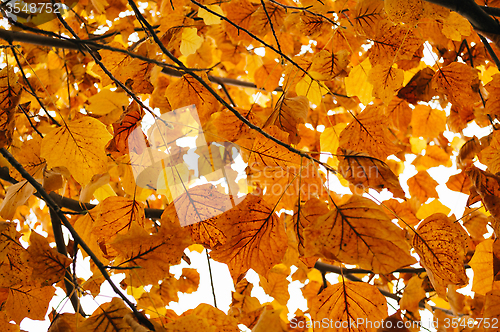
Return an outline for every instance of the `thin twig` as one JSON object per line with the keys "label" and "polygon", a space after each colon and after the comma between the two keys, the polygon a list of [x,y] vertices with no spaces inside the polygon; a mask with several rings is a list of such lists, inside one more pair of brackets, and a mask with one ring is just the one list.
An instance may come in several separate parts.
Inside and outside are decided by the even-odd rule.
{"label": "thin twig", "polygon": [[486,38],[480,34],[478,34],[481,40],[488,52],[490,56],[496,65],[499,70],[500,70],[500,61]]}

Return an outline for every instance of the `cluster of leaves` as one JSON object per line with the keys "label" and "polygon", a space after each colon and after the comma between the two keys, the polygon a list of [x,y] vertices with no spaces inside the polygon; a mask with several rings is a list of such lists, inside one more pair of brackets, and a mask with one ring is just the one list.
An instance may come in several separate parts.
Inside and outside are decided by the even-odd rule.
{"label": "cluster of leaves", "polygon": [[[497,330],[497,326],[470,326],[470,319],[500,318],[498,278],[500,251],[496,238],[500,224],[500,133],[496,131],[499,121],[500,77],[497,54],[484,36],[499,44],[500,26],[492,16],[499,15],[499,1],[473,0],[444,1],[316,0],[179,0],[143,1],[140,6],[132,0],[79,1],[64,17],[25,22],[8,19],[8,30],[0,30],[2,65],[0,73],[0,180],[0,330],[17,332],[24,317],[43,321],[57,286],[65,289],[76,313],[52,314],[50,331],[237,331],[242,324],[253,331],[306,331],[311,320],[419,321],[419,309],[427,308],[440,323],[452,317],[466,323],[463,331]],[[184,269],[180,279],[171,274],[170,267],[189,260],[190,252],[206,250],[211,259],[227,265],[235,285],[228,313],[205,303],[179,316],[167,307],[178,300],[178,292],[191,293],[197,290],[200,277],[196,269]],[[183,165],[190,152],[182,140],[194,129],[177,109],[189,106],[188,113],[196,111],[204,141],[195,152],[197,168],[207,175],[219,168],[214,153],[221,145],[238,146],[247,168],[248,183],[238,182],[228,190],[217,182],[194,186],[195,172]],[[449,189],[470,196],[463,216],[454,216],[440,200],[430,168],[456,168],[460,170],[445,183]],[[136,173],[141,153],[167,140],[172,159],[157,168],[147,186],[140,184]],[[90,315],[78,303],[82,295],[99,296],[101,283],[108,281],[117,295]],[[289,280],[301,282],[309,310],[287,313]],[[142,133],[141,122],[146,114],[155,118],[171,115],[154,142]],[[275,301],[263,304],[251,294],[253,286],[244,276],[250,268],[260,275],[259,285]],[[92,276],[85,280],[76,274],[74,262],[80,249],[84,257],[90,256]],[[461,132],[472,125],[491,129],[486,137],[465,137]],[[399,177],[410,160],[417,172],[402,188]],[[337,195],[330,186],[333,176],[353,194]],[[388,317],[387,297],[400,301],[395,315]],[[112,273],[126,274],[119,287],[109,280]],[[324,277],[328,271],[343,276],[333,285]],[[457,289],[471,283],[474,296],[460,294]],[[237,179],[236,170],[222,167],[225,178]],[[375,198],[380,191],[392,192],[393,198],[380,201]],[[465,272],[468,263],[475,273],[470,282]],[[125,290],[137,297],[134,304],[122,294]],[[180,183],[180,194],[164,183]],[[72,235],[68,242],[63,235],[63,226]],[[356,265],[357,269],[346,269],[342,264]],[[350,330],[375,330],[359,326]],[[429,299],[442,308],[430,307]]]}

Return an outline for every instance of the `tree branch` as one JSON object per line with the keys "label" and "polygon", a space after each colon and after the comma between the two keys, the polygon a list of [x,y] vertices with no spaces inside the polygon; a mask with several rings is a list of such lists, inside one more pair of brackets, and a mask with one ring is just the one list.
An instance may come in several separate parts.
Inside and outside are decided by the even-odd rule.
{"label": "tree branch", "polygon": [[482,31],[487,33],[500,34],[500,27],[499,23],[484,11],[482,7],[481,7],[472,0],[424,0],[430,3],[436,4],[449,9],[456,12],[468,20],[474,28],[480,32]]}
{"label": "tree branch", "polygon": [[114,283],[111,279],[104,265],[97,257],[79,235],[68,220],[58,205],[45,190],[42,185],[35,180],[23,167],[5,148],[1,148],[0,152],[7,161],[34,187],[43,198],[50,209],[52,209],[71,234],[75,242],[79,244],[82,248],[90,257],[104,277],[108,282],[116,294],[121,297],[124,302],[129,306],[138,320],[140,322],[151,330],[155,330],[152,324],[147,318],[137,311],[135,306],[121,291]]}

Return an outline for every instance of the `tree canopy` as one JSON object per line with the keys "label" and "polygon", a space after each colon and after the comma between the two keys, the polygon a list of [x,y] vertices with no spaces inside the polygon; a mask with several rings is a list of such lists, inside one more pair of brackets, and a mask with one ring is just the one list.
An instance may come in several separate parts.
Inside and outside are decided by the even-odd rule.
{"label": "tree canopy", "polygon": [[[500,229],[500,60],[500,1],[494,0],[225,0],[144,0],[18,1],[2,2],[3,24],[0,34],[0,331],[19,331],[23,319],[51,320],[50,331],[240,331],[329,331],[420,331],[421,309],[431,313],[440,331],[497,331],[500,327],[500,244],[496,237]],[[179,315],[169,307],[183,293],[197,292],[201,274],[194,268],[184,268],[177,278],[170,268],[190,259],[193,252],[203,252],[208,260],[226,264],[235,286],[229,311],[216,308],[217,296]],[[80,301],[83,296],[99,296],[102,283],[108,283],[114,292],[111,300],[90,313]],[[288,312],[290,282],[299,280],[308,309]],[[441,186],[469,198],[454,214],[436,187]],[[62,313],[48,305],[60,287],[74,308],[74,313]],[[84,279],[76,267],[77,256],[90,260],[92,276]],[[260,286],[274,301],[263,304],[251,291]],[[250,269],[259,274],[259,283],[251,283],[245,276]],[[116,273],[125,275],[119,285],[109,278]],[[387,298],[399,303],[392,309]],[[469,284],[472,292],[459,291]]]}

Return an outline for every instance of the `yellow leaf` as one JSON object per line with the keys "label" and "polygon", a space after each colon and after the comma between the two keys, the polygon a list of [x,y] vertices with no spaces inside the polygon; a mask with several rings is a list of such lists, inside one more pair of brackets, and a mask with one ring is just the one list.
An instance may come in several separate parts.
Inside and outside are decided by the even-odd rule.
{"label": "yellow leaf", "polygon": [[493,257],[493,248],[494,240],[488,239],[483,241],[476,246],[475,252],[472,258],[469,262],[469,264],[472,268],[474,272],[474,275],[472,287],[472,291],[477,294],[484,295],[488,292],[492,290],[494,280]]}
{"label": "yellow leaf", "polygon": [[329,161],[329,164],[336,167],[339,161],[336,155],[339,145],[340,134],[344,130],[347,125],[346,123],[339,123],[332,127],[327,127],[321,134],[320,138],[320,142],[321,150],[326,152],[330,152],[332,155],[333,161]]}
{"label": "yellow leaf", "polygon": [[[314,328],[314,332],[319,332],[337,330],[335,326],[350,326],[352,331],[352,322],[360,321],[369,322],[380,322],[387,317],[387,303],[385,298],[375,286],[364,283],[346,281],[336,284],[330,285],[319,294],[312,299],[310,307],[310,312],[312,320],[317,322],[322,321],[327,318],[326,322],[333,322],[326,326],[322,325],[318,328]],[[374,329],[364,329],[365,324],[359,331],[374,331]],[[341,329],[346,331],[349,329]]]}
{"label": "yellow leaf", "polygon": [[329,52],[325,50],[322,50],[316,54],[313,59],[310,70],[312,72],[319,73],[321,76],[320,80],[332,80],[344,71],[349,63],[348,51],[344,50],[334,53]]}
{"label": "yellow leaf", "polygon": [[447,18],[443,20],[443,26],[442,31],[445,36],[451,40],[461,42],[463,39],[471,34],[472,28],[471,24],[463,17],[459,14],[452,11]]}
{"label": "yellow leaf", "polygon": [[254,82],[258,88],[264,88],[267,92],[271,92],[278,87],[282,74],[282,70],[280,64],[276,62],[272,61],[273,62],[268,62],[264,64],[255,71],[254,76]]}
{"label": "yellow leaf", "polygon": [[424,219],[435,213],[442,213],[446,215],[447,215],[451,212],[450,208],[449,208],[441,203],[438,199],[435,199],[430,202],[421,206],[419,210],[417,211],[416,216],[416,217],[420,219]]}
{"label": "yellow leaf", "polygon": [[403,230],[393,224],[379,205],[364,197],[354,195],[344,204],[338,206],[325,215],[319,217],[315,223],[308,226],[304,231],[306,240],[306,256],[318,256],[338,260],[347,264],[355,264],[378,273],[389,273],[401,267],[410,265],[415,263],[415,259],[410,254],[410,246],[405,240]]}
{"label": "yellow leaf", "polygon": [[418,313],[420,301],[426,297],[426,293],[423,287],[422,289],[422,284],[424,280],[423,276],[415,275],[410,279],[406,285],[402,298],[399,304],[401,310],[407,310],[414,313]]}
{"label": "yellow leaf", "polygon": [[[212,25],[219,24],[221,21],[220,17],[217,16],[200,7],[198,10],[198,17],[201,17],[204,21],[206,25]],[[209,9],[223,16],[225,15],[219,5],[206,5]]]}
{"label": "yellow leaf", "polygon": [[224,332],[239,332],[238,323],[236,319],[230,315],[226,315],[223,311],[205,303],[200,303],[196,308],[192,310],[192,315],[194,315],[205,318],[211,326],[217,326],[217,331]]}
{"label": "yellow leaf", "polygon": [[352,68],[349,74],[345,79],[346,93],[348,97],[357,96],[362,104],[367,105],[374,99],[372,91],[373,91],[373,86],[368,80],[368,74],[372,68],[369,60],[367,58],[361,63]]}
{"label": "yellow leaf", "polygon": [[368,80],[373,86],[373,95],[378,98],[382,99],[383,103],[387,105],[392,100],[395,95],[395,92],[399,90],[402,87],[404,79],[404,74],[403,70],[389,66],[378,64],[371,69],[368,74]]}
{"label": "yellow leaf", "polygon": [[198,36],[198,30],[195,28],[189,28],[185,27],[183,29],[181,43],[180,48],[180,52],[185,56],[187,56],[195,53],[198,48],[202,45],[203,41],[203,37]]}
{"label": "yellow leaf", "polygon": [[105,151],[105,146],[112,137],[104,126],[100,121],[90,117],[86,117],[75,121],[71,122],[52,131],[45,136],[42,142],[41,153],[41,157],[46,159],[49,168],[54,168],[60,166],[66,167],[78,183],[82,184],[87,184],[95,174],[103,173],[107,171],[107,159]]}
{"label": "yellow leaf", "polygon": [[121,110],[125,108],[129,104],[129,100],[128,96],[124,93],[118,92],[114,92],[108,89],[103,89],[98,93],[94,95],[88,99],[89,104],[86,108],[87,110],[96,115],[104,115],[110,113],[116,109]]}
{"label": "yellow leaf", "polygon": [[447,286],[451,284],[459,286],[463,286],[467,284],[468,279],[465,272],[464,263],[469,239],[467,234],[460,224],[452,221],[444,214],[440,213],[436,213],[426,218],[418,227],[417,230],[418,235],[414,235],[413,245],[420,258],[420,262],[426,270],[430,280],[438,294],[444,298]]}
{"label": "yellow leaf", "polygon": [[256,324],[252,330],[252,332],[265,332],[269,331],[278,332],[285,332],[282,326],[282,322],[280,316],[282,309],[271,310],[266,307],[260,316]]}
{"label": "yellow leaf", "polygon": [[329,92],[323,83],[313,79],[306,74],[296,85],[295,90],[298,96],[306,96],[310,102],[316,105],[321,105],[322,96]]}
{"label": "yellow leaf", "polygon": [[4,198],[0,206],[0,216],[5,219],[9,220],[13,219],[17,208],[25,204],[30,197],[36,192],[35,188],[26,180],[24,180],[19,182],[8,187]]}

